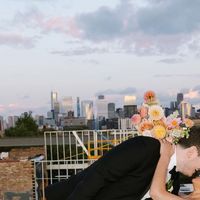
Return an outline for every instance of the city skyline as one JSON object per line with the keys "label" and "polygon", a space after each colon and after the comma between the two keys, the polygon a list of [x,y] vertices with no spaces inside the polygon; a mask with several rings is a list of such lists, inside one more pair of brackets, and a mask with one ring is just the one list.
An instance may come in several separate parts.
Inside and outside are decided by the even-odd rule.
{"label": "city skyline", "polygon": [[[61,95],[56,91],[51,91],[49,94],[49,101],[50,99],[47,109],[43,112],[36,112],[32,109],[27,110],[23,110],[22,112],[12,112],[8,115],[1,114],[0,116],[7,118],[15,116],[19,116],[23,115],[24,112],[30,112],[35,116],[47,116],[54,116],[54,114],[58,115],[59,114],[63,114],[67,115],[68,113],[72,112],[74,116],[79,117],[85,117],[85,114],[83,114],[83,110],[85,106],[85,102],[87,104],[92,104],[92,110],[88,111],[92,113],[88,114],[91,116],[93,115],[98,118],[99,114],[107,117],[109,110],[109,104],[114,104],[115,110],[117,113],[117,109],[122,109],[126,106],[142,106],[142,105],[144,101],[144,97],[142,96],[130,95],[122,95],[117,97],[117,99],[102,94],[94,97],[94,98],[83,99],[79,97],[65,96],[67,95]],[[188,103],[192,106],[197,110],[199,110],[199,107],[193,104],[189,101],[188,100],[183,93],[178,93],[168,102],[162,102],[162,97],[160,98],[156,95],[158,101],[164,109],[165,108],[172,108],[176,110],[175,108],[182,102],[184,103]],[[77,111],[77,97],[79,101],[80,116],[78,116]],[[90,106],[86,109],[91,109]]]}
{"label": "city skyline", "polygon": [[76,0],[70,2],[47,0],[42,1],[34,0],[27,1],[23,0],[18,1],[10,0],[0,4],[1,17],[0,24],[0,50],[1,54],[0,67],[0,92],[0,115],[7,116],[13,114],[19,114],[25,111],[31,110],[35,113],[46,113],[51,106],[49,95],[50,91],[57,91],[63,97],[68,96],[79,97],[83,100],[94,100],[98,94],[103,94],[111,101],[120,104],[124,95],[136,95],[138,103],[142,102],[143,93],[150,89],[155,91],[160,100],[164,105],[175,99],[178,92],[183,92],[188,101],[200,108],[200,85],[199,81],[200,71],[199,64],[200,46],[199,27],[200,16],[199,12],[200,2],[195,0],[191,2],[186,0],[169,0],[165,1],[155,0],[112,0],[108,1]]}
{"label": "city skyline", "polygon": [[[78,126],[92,128],[103,128],[108,127],[112,129],[123,125],[123,129],[131,127],[131,120],[133,115],[138,113],[142,105],[140,102],[139,106],[136,101],[136,96],[124,96],[123,107],[121,104],[120,108],[116,106],[115,102],[110,102],[106,99],[104,95],[99,95],[95,102],[88,100],[82,100],[81,102],[79,97],[76,98],[76,103],[74,102],[72,97],[66,97],[59,99],[57,91],[51,91],[50,96],[51,101],[51,105],[50,109],[46,114],[38,115],[37,112],[34,116],[30,113],[40,129],[45,127],[52,128],[57,130],[66,127],[74,127]],[[200,109],[197,110],[190,102],[185,101],[183,93],[177,93],[176,101],[172,101],[166,106],[161,105],[165,113],[166,117],[174,113],[174,112],[178,112],[180,117],[183,119],[187,117],[194,119],[200,119]],[[16,123],[20,117],[23,117],[27,113],[21,113],[20,116],[8,116],[7,119],[1,116],[0,117],[0,130],[4,130],[8,128],[15,127]],[[160,103],[158,99],[157,103]]]}

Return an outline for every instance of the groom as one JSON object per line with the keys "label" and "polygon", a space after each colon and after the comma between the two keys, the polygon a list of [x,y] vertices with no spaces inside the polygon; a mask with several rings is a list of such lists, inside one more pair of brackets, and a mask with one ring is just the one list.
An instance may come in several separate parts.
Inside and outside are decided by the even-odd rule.
{"label": "groom", "polygon": [[[160,154],[160,144],[158,140],[148,137],[136,137],[128,140],[115,147],[85,170],[72,177],[69,179],[50,186],[46,189],[46,196],[47,200],[141,200],[150,187],[151,182]],[[186,175],[192,176],[196,169],[200,168],[200,128],[194,127],[191,130],[189,139],[182,138],[176,148],[176,160],[175,158],[176,169]]]}

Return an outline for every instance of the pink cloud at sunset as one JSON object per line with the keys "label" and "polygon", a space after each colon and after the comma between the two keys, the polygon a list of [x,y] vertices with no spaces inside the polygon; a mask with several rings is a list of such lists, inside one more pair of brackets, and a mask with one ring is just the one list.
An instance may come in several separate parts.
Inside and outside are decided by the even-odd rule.
{"label": "pink cloud at sunset", "polygon": [[185,94],[184,95],[185,98],[188,99],[196,99],[200,98],[200,96],[199,91],[195,90],[197,91],[191,89],[190,91],[189,89],[189,92]]}
{"label": "pink cloud at sunset", "polygon": [[5,33],[0,32],[0,45],[5,45],[18,46],[22,46],[26,48],[32,48],[34,44],[34,39],[33,37],[29,37],[21,34],[22,33],[13,33],[3,32]]}

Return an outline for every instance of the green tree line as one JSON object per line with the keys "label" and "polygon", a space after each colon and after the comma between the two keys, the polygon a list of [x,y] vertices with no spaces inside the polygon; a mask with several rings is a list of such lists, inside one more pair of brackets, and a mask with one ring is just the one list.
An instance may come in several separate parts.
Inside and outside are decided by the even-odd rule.
{"label": "green tree line", "polygon": [[11,128],[5,130],[5,135],[9,137],[15,136],[13,137],[28,136],[35,136],[41,134],[38,128],[38,126],[32,116],[32,112],[24,112],[21,117],[19,117],[16,123],[15,127],[11,127]]}

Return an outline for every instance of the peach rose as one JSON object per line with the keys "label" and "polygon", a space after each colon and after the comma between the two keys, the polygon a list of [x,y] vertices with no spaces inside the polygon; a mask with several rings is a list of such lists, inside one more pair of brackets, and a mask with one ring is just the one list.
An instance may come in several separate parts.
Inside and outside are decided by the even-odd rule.
{"label": "peach rose", "polygon": [[184,118],[184,122],[186,126],[186,127],[191,128],[193,125],[194,127],[194,122],[190,119],[186,118],[185,120]]}
{"label": "peach rose", "polygon": [[152,130],[154,125],[153,124],[151,121],[145,120],[142,122],[141,123],[139,126],[139,132],[143,132],[147,130]]}
{"label": "peach rose", "polygon": [[156,97],[155,92],[154,92],[150,90],[146,92],[145,91],[144,98],[145,102],[147,103],[155,101]]}
{"label": "peach rose", "polygon": [[131,120],[133,124],[134,125],[138,125],[141,121],[141,116],[138,114],[134,114],[131,118]]}

